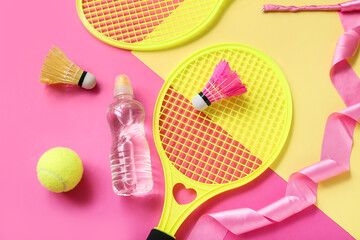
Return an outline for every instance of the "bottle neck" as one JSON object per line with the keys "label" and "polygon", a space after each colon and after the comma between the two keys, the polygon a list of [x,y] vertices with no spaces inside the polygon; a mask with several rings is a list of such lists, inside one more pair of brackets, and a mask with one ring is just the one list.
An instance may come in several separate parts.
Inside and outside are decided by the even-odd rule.
{"label": "bottle neck", "polygon": [[133,96],[130,94],[125,94],[127,93],[123,94],[119,94],[114,96],[115,101],[116,100],[125,99],[133,99]]}

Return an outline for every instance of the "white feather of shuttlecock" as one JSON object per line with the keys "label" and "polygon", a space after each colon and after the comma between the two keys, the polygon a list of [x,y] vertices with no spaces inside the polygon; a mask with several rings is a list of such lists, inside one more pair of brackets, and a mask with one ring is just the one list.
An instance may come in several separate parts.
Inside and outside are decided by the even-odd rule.
{"label": "white feather of shuttlecock", "polygon": [[[49,54],[47,55],[41,71],[40,82],[44,83],[53,84],[61,83],[66,84],[78,85],[81,77],[84,71],[65,56],[65,54],[58,48],[54,46],[49,52]],[[93,88],[96,84],[95,78],[92,74],[87,72],[83,81],[81,85],[84,88],[89,89]]]}

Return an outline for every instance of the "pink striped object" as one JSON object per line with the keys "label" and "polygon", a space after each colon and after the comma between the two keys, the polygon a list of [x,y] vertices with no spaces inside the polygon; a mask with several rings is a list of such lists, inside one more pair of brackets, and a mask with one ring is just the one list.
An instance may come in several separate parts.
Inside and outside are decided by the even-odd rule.
{"label": "pink striped object", "polygon": [[333,5],[320,5],[302,6],[296,7],[298,6],[291,6],[271,5],[264,5],[263,11],[266,12],[288,12],[309,11],[339,11],[344,12],[359,11],[360,9],[360,0],[352,0],[354,1],[350,1]]}

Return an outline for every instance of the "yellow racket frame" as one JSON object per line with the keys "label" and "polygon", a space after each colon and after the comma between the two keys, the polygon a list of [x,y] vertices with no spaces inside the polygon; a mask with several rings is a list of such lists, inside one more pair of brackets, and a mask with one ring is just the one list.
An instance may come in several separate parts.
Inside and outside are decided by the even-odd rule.
{"label": "yellow racket frame", "polygon": [[[192,37],[194,37],[202,32],[205,28],[214,18],[220,7],[225,0],[186,0],[178,5],[180,6],[176,9],[157,26],[155,27],[153,32],[149,33],[145,40],[134,43],[128,43],[123,41],[119,41],[106,36],[95,29],[88,21],[83,10],[83,0],[77,0],[76,3],[77,11],[80,19],[83,24],[90,33],[100,40],[115,47],[132,50],[146,51],[162,49],[182,44]],[[189,19],[184,17],[177,17],[177,14],[181,16],[184,12],[181,8],[185,7],[194,9],[194,14],[189,18],[193,18],[193,22],[189,23]],[[203,17],[200,13],[199,4],[206,4],[212,7],[203,12]],[[106,0],[94,0],[94,3],[99,3]],[[174,29],[181,27],[181,31],[175,30]],[[119,20],[119,17],[114,19],[112,20]],[[202,18],[198,19],[200,15]],[[122,5],[126,6],[127,4]]]}
{"label": "yellow racket frame", "polygon": [[[275,159],[281,150],[287,138],[290,129],[292,116],[292,101],[290,91],[286,80],[283,74],[276,64],[267,56],[255,49],[244,45],[231,43],[217,45],[204,49],[191,56],[187,59],[175,69],[163,86],[157,100],[154,112],[153,126],[155,143],[161,159],[163,167],[166,184],[165,185],[165,199],[163,213],[157,229],[164,232],[169,235],[174,236],[177,230],[190,213],[205,201],[222,192],[236,188],[253,180],[266,170]],[[268,159],[260,159],[265,162],[251,174],[236,181],[223,184],[206,184],[191,179],[187,177],[175,168],[173,164],[168,158],[164,150],[160,139],[159,124],[162,102],[167,91],[170,86],[174,87],[178,92],[182,94],[189,100],[191,96],[189,94],[196,94],[203,83],[194,84],[193,89],[177,89],[173,84],[174,79],[180,74],[185,72],[184,69],[196,60],[205,55],[223,51],[225,49],[234,49],[240,51],[244,51],[257,57],[265,63],[272,70],[274,75],[278,81],[274,84],[279,84],[283,92],[283,95],[286,106],[286,110],[284,114],[284,125],[277,145],[269,155]],[[173,196],[173,188],[178,183],[182,183],[188,189],[192,189],[196,190],[197,195],[195,200],[188,204],[182,205],[177,203]],[[218,121],[215,123],[226,129],[227,122]],[[259,90],[251,86],[247,86],[249,91],[254,91]],[[236,137],[236,133],[231,132],[231,129],[227,129],[228,133]],[[212,105],[207,109],[218,108],[219,106]],[[211,118],[212,112],[205,112],[205,114]],[[230,64],[237,71],[236,67]],[[257,88],[262,88],[260,84]],[[245,143],[244,147],[249,147]],[[246,84],[246,80],[242,80]],[[243,73],[237,72],[241,75]],[[220,101],[226,101],[226,99]]]}

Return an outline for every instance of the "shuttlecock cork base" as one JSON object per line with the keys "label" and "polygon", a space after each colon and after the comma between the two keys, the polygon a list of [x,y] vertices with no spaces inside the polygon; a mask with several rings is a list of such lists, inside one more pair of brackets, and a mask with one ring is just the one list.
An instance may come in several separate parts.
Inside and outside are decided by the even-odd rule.
{"label": "shuttlecock cork base", "polygon": [[84,70],[79,80],[78,85],[78,86],[82,87],[86,89],[91,89],[95,87],[96,83],[96,79],[94,75],[85,71]]}
{"label": "shuttlecock cork base", "polygon": [[211,105],[211,103],[207,97],[205,96],[203,92],[198,93],[200,94],[195,95],[192,101],[192,103],[196,110],[201,111],[202,111],[207,108],[207,107]]}
{"label": "shuttlecock cork base", "polygon": [[207,83],[204,88],[199,94],[195,95],[192,101],[193,107],[199,111],[204,110],[213,103],[222,99],[237,95],[240,95],[248,91],[245,86],[246,85],[241,82],[240,77],[236,72],[230,68],[228,62],[221,60],[219,64],[215,68],[213,73],[210,79]]}

